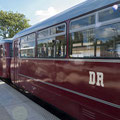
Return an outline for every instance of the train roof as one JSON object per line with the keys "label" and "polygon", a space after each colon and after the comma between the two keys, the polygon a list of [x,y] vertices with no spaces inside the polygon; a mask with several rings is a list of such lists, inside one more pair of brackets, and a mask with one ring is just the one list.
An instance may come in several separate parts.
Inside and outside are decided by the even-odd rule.
{"label": "train roof", "polygon": [[56,24],[63,22],[72,18],[74,18],[78,16],[82,15],[91,11],[104,7],[108,5],[113,4],[119,2],[120,2],[120,0],[86,0],[86,1],[77,5],[62,12],[52,17],[48,18],[48,19],[43,21],[28,28],[23,30],[15,35],[14,38],[14,39],[25,35],[41,29],[44,29],[45,28],[53,25]]}
{"label": "train roof", "polygon": [[0,44],[7,43],[12,43],[13,42],[13,38],[6,38],[8,39],[4,39],[0,40]]}

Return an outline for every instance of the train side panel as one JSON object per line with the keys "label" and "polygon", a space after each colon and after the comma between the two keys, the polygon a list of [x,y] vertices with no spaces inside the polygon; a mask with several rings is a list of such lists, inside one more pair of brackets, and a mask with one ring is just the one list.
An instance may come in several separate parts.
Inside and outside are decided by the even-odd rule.
{"label": "train side panel", "polygon": [[11,62],[10,51],[11,53],[10,48],[10,43],[5,43],[1,45],[2,47],[1,55],[0,62],[0,75],[1,77],[6,79],[10,79],[10,66]]}
{"label": "train side panel", "polygon": [[119,14],[120,8],[120,0],[112,0],[108,1],[100,0],[87,1],[70,9],[58,15],[27,29],[26,29],[14,36],[14,58],[12,58],[11,67],[11,74],[12,82],[20,88],[28,91],[39,98],[44,100],[60,109],[79,120],[120,120],[120,69],[120,39],[119,41],[120,33],[120,18]]}
{"label": "train side panel", "polygon": [[[93,119],[105,120],[107,119],[112,120],[120,118],[119,111],[120,113],[120,102],[119,93],[120,95],[119,85],[120,83],[118,74],[119,74],[119,63],[89,62],[74,61],[74,60],[70,61],[68,60],[64,61],[60,60],[53,61],[55,60],[24,59],[19,59],[19,65],[18,74],[16,82],[18,86],[27,90],[33,94],[46,101],[54,105],[60,109],[66,112],[72,116],[77,118],[78,119],[82,118],[85,119]],[[95,80],[97,83],[97,73],[103,73],[104,77],[103,76],[103,80],[104,88],[100,82],[100,86],[97,86],[96,83],[93,85],[90,84],[90,71],[95,73]]]}

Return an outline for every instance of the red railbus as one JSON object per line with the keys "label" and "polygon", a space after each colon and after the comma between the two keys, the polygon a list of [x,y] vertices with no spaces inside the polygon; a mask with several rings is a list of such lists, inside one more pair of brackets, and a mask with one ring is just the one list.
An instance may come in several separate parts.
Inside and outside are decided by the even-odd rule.
{"label": "red railbus", "polygon": [[11,77],[12,83],[19,87],[28,91],[38,97],[53,105],[73,117],[79,120],[120,120],[120,0],[88,0],[87,1],[61,13],[46,20],[38,24],[31,27],[20,32],[14,36],[13,47],[13,55],[11,63]]}
{"label": "red railbus", "polygon": [[6,39],[0,40],[0,77],[3,78],[7,79],[9,83],[10,81],[10,66],[11,62],[12,48],[12,40],[13,39],[10,38]]}

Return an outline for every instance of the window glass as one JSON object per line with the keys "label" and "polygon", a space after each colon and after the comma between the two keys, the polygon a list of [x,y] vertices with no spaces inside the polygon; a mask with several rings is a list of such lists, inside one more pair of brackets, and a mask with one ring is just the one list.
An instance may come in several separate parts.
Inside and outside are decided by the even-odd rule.
{"label": "window glass", "polygon": [[21,48],[21,57],[34,57],[35,56],[34,53],[34,48],[32,47],[33,48],[28,47],[30,48]]}
{"label": "window glass", "polygon": [[51,35],[59,33],[65,32],[65,25],[62,25],[58,26],[57,27],[55,26],[50,28],[50,33]]}
{"label": "window glass", "polygon": [[94,15],[87,17],[78,19],[74,21],[71,22],[71,30],[76,29],[82,27],[84,27],[90,25],[95,24],[95,15]]}
{"label": "window glass", "polygon": [[55,40],[56,38],[55,42],[55,46],[56,50],[55,57],[65,57],[66,55],[66,44],[65,35],[61,35],[63,36],[56,36]]}
{"label": "window glass", "polygon": [[62,36],[58,36],[47,39],[39,40],[38,43],[38,57],[65,57],[66,53],[66,45],[65,36],[64,35]]}
{"label": "window glass", "polygon": [[114,19],[117,18],[119,18],[120,16],[120,7],[119,5],[118,9],[115,9],[114,7],[104,11],[100,12],[99,13],[99,22],[101,22]]}
{"label": "window glass", "polygon": [[21,48],[26,48],[35,46],[35,41],[30,41],[32,42],[26,42],[22,44],[21,43]]}
{"label": "window glass", "polygon": [[48,42],[48,57],[54,57],[55,55],[54,50],[55,42],[55,38],[53,37],[54,38],[50,38],[50,40]]}
{"label": "window glass", "polygon": [[120,57],[120,23],[115,23],[117,24],[111,24],[99,27],[98,28],[94,30],[95,29],[90,29],[82,31],[74,32],[70,34],[70,41],[71,39],[70,46],[70,57],[93,57],[110,58],[116,58]]}
{"label": "window glass", "polygon": [[96,39],[97,43],[96,50],[96,56],[99,57],[120,57],[120,23],[116,23],[118,24],[113,24],[100,27],[97,31]]}
{"label": "window glass", "polygon": [[45,39],[38,41],[38,57],[53,57],[53,40],[51,39]]}
{"label": "window glass", "polygon": [[[57,57],[55,58],[60,57],[65,57],[66,55],[66,38],[64,34],[66,33],[64,33],[65,31],[65,25],[61,24],[63,25],[59,25],[48,28],[49,29],[43,30],[45,31],[48,30],[49,30],[49,34],[44,37],[39,37],[39,34],[42,32],[44,32],[42,31],[39,31],[38,34],[37,39],[38,57],[44,57],[42,58],[47,57]],[[59,35],[58,33],[62,33],[64,35]]]}
{"label": "window glass", "polygon": [[70,47],[70,57],[93,57],[94,55],[94,45],[95,33],[94,29],[87,29],[89,30],[80,31],[71,33],[70,37],[71,41],[70,44],[71,42]]}
{"label": "window glass", "polygon": [[65,25],[60,25],[62,26],[58,26],[56,29],[56,33],[66,32],[65,31]]}
{"label": "window glass", "polygon": [[114,33],[118,35],[115,37],[116,49],[116,53],[117,55],[115,56],[120,57],[120,23],[118,23],[116,24],[117,28],[116,33]]}
{"label": "window glass", "polygon": [[51,35],[56,34],[56,27],[52,27],[50,30],[50,33]]}
{"label": "window glass", "polygon": [[35,57],[35,42],[30,42],[26,43],[24,45],[24,42],[21,46],[21,57]]}
{"label": "window glass", "polygon": [[22,43],[27,42],[27,36],[25,36],[21,38],[21,43],[24,42]]}
{"label": "window glass", "polygon": [[28,40],[26,41],[35,41],[35,33],[31,33],[33,34],[28,35]]}
{"label": "window glass", "polygon": [[[27,36],[29,37],[25,36],[26,37],[21,38],[21,50],[20,48],[21,53],[21,57],[35,57],[35,33],[33,34],[34,33],[31,34]],[[26,39],[27,37],[27,41]]]}
{"label": "window glass", "polygon": [[38,38],[40,39],[49,35],[49,29],[45,29],[45,30],[38,32]]}

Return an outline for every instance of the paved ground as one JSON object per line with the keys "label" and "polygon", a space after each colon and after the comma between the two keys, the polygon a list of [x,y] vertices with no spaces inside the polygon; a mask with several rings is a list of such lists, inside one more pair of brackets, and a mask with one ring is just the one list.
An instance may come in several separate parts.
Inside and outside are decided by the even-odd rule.
{"label": "paved ground", "polygon": [[32,101],[25,96],[20,93],[13,88],[2,81],[0,79],[0,120],[59,120],[58,118],[47,111],[43,108]]}

